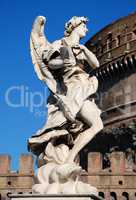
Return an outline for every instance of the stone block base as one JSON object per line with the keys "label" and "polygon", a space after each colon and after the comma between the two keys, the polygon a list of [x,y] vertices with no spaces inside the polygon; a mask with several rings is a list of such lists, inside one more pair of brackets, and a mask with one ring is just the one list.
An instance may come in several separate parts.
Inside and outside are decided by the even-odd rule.
{"label": "stone block base", "polygon": [[11,200],[103,200],[102,198],[92,195],[86,195],[80,194],[82,195],[78,194],[79,195],[75,194],[77,195],[70,194],[72,195],[67,194],[69,195],[48,195],[32,194],[10,194],[8,195]]}

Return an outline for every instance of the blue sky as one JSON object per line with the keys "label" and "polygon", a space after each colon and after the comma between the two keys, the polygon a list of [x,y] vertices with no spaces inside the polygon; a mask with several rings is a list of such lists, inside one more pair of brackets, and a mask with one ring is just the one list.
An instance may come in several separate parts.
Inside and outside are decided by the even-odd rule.
{"label": "blue sky", "polygon": [[27,153],[27,138],[29,137],[44,124],[46,117],[47,110],[46,109],[46,103],[48,91],[45,85],[39,80],[37,78],[32,65],[29,49],[29,39],[33,21],[37,15],[42,15],[46,16],[47,20],[46,35],[49,41],[53,41],[63,36],[64,27],[64,23],[73,16],[86,16],[90,19],[88,24],[89,32],[83,42],[87,41],[95,33],[106,25],[119,18],[135,11],[136,11],[136,0],[98,0],[94,1],[88,0],[81,1],[77,0],[62,1],[40,0],[25,0],[21,1],[17,0],[1,0],[0,4],[0,67],[1,71],[0,76],[0,132],[1,136],[0,141],[0,154],[10,154],[12,157],[12,169],[18,169],[18,158],[21,153]]}

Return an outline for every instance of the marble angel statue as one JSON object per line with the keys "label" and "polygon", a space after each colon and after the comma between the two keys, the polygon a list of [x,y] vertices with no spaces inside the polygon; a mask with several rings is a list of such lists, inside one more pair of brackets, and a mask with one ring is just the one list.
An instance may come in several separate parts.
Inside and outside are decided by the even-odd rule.
{"label": "marble angel statue", "polygon": [[[44,16],[38,16],[34,22],[30,40],[31,52],[32,59],[38,78],[44,82],[48,87],[50,91],[50,95],[48,99],[48,112],[47,121],[43,127],[44,128],[39,129],[36,134],[29,138],[28,143],[29,149],[41,159],[48,163],[52,163],[53,167],[48,172],[48,176],[52,176],[56,173],[65,175],[65,165],[67,168],[67,174],[70,178],[73,171],[76,175],[81,168],[79,166],[75,166],[75,159],[77,155],[84,146],[89,143],[96,134],[103,129],[103,124],[100,116],[101,112],[95,103],[93,98],[91,96],[96,93],[98,86],[98,79],[94,76],[90,77],[85,70],[85,62],[93,69],[99,67],[99,63],[95,55],[83,45],[79,43],[81,38],[82,38],[86,35],[87,29],[86,24],[88,20],[84,17],[72,17],[65,25],[65,30],[63,38],[52,43],[47,40],[44,34],[44,28],[46,20]],[[39,182],[41,183],[45,182],[49,184],[49,180],[44,180],[44,171],[42,176],[38,175]],[[54,166],[58,165],[57,171],[50,173]],[[42,192],[50,193],[45,186]],[[41,168],[43,171],[44,165]],[[55,183],[55,178],[52,177]],[[59,169],[61,172],[58,173]]]}

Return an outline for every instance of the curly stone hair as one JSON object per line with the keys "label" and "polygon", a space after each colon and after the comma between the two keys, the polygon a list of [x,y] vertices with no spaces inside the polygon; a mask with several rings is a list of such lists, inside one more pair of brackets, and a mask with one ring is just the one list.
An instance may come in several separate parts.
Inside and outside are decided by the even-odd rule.
{"label": "curly stone hair", "polygon": [[74,29],[74,28],[78,27],[81,23],[87,23],[88,22],[88,18],[84,17],[80,17],[74,16],[65,24],[65,30],[64,34],[67,38],[69,36]]}

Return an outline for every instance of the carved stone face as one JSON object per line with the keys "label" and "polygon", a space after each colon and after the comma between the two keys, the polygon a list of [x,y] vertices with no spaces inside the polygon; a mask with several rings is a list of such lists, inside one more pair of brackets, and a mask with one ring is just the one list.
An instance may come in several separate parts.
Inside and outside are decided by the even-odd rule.
{"label": "carved stone face", "polygon": [[86,36],[86,32],[88,31],[87,27],[85,23],[81,23],[79,26],[74,29],[74,31],[78,34],[80,38],[84,38],[82,37]]}

